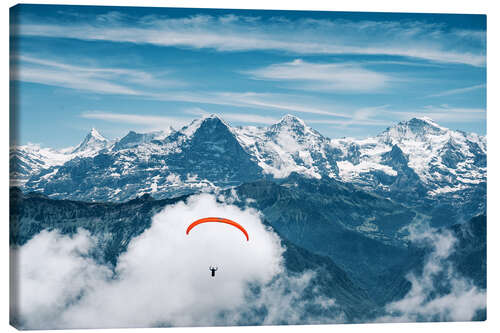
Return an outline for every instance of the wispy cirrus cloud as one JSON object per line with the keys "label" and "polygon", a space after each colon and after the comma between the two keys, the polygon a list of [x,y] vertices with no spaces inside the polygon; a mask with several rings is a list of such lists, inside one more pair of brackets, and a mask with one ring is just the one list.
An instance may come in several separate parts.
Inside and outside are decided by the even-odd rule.
{"label": "wispy cirrus cloud", "polygon": [[137,126],[137,125],[145,127],[150,130],[157,129],[162,129],[171,126],[178,129],[190,121],[189,117],[184,118],[180,117],[138,114],[131,114],[100,111],[86,111],[80,114],[80,117],[87,119],[92,119],[106,121],[115,123],[130,124]]}
{"label": "wispy cirrus cloud", "polygon": [[136,95],[143,95],[143,92],[139,90],[139,86],[148,87],[154,85],[164,87],[183,86],[184,82],[178,81],[160,79],[148,72],[132,69],[116,68],[112,67],[108,68],[91,66],[86,66],[70,64],[49,59],[45,59],[33,56],[19,55],[15,55],[11,58],[17,62],[11,74],[11,80],[15,80],[27,82],[36,83],[103,94]]}
{"label": "wispy cirrus cloud", "polygon": [[452,106],[447,104],[429,105],[411,110],[402,110],[396,107],[389,105],[373,106],[347,110],[345,112],[350,115],[350,118],[340,118],[334,119],[330,118],[322,119],[312,119],[307,121],[309,124],[330,125],[335,128],[344,129],[348,128],[352,130],[356,128],[377,127],[384,127],[393,125],[395,121],[402,121],[417,117],[427,117],[440,123],[462,123],[479,122],[486,119],[486,110],[481,108],[469,108]]}
{"label": "wispy cirrus cloud", "polygon": [[352,118],[348,119],[323,119],[309,120],[308,122],[312,124],[321,124],[334,125],[334,127],[345,128],[351,126],[386,126],[392,123],[391,121],[382,116],[386,112],[389,110],[390,105],[383,105],[381,106],[365,107],[363,108],[355,109],[350,112]]}
{"label": "wispy cirrus cloud", "polygon": [[[121,113],[101,111],[85,111],[80,114],[80,118],[99,120],[113,123],[124,124],[139,126],[147,130],[164,129],[170,126],[178,129],[192,121],[193,115],[198,117],[210,115],[210,113],[200,108],[192,108],[180,113],[186,116],[175,117],[164,115],[157,115]],[[222,112],[218,114],[225,120],[231,122],[235,122],[270,125],[278,122],[279,118],[264,116],[258,114]]]}
{"label": "wispy cirrus cloud", "polygon": [[286,111],[303,113],[320,115],[344,118],[351,118],[351,115],[345,113],[340,111],[332,111],[332,106],[330,104],[301,96],[290,94],[268,93],[260,93],[248,92],[244,93],[226,92],[218,92],[211,97],[215,97],[214,104],[219,104],[226,103],[227,105],[231,105],[264,109],[276,111]]}
{"label": "wispy cirrus cloud", "polygon": [[255,114],[250,114],[228,113],[222,113],[222,117],[227,120],[230,121],[241,122],[245,123],[258,124],[263,124],[267,125],[276,123],[280,120],[277,118],[267,116],[263,116]]}
{"label": "wispy cirrus cloud", "polygon": [[313,63],[297,59],[291,62],[276,64],[254,70],[244,72],[256,79],[282,81],[289,83],[289,87],[317,91],[359,92],[375,92],[387,87],[390,81],[396,80],[386,74],[366,69],[357,64],[349,63]]}
{"label": "wispy cirrus cloud", "polygon": [[[218,113],[223,119],[232,122],[238,122],[256,124],[263,124],[267,125],[277,123],[279,120],[279,118],[268,116],[258,115],[260,114],[242,113],[222,112]],[[201,108],[193,108],[191,109],[185,110],[185,113],[197,116],[207,116],[211,113]]]}
{"label": "wispy cirrus cloud", "polygon": [[166,80],[159,78],[148,72],[138,70],[113,67],[111,68],[77,65],[31,56],[17,55],[13,58],[22,64],[15,67],[11,74],[11,80],[15,80],[41,84],[101,94],[109,94],[126,95],[149,100],[188,102],[198,104],[207,104],[269,110],[277,112],[296,112],[346,118],[350,118],[350,115],[339,112],[332,111],[328,103],[315,100],[305,96],[290,94],[247,92],[217,91],[195,91],[185,90],[187,83],[183,81]]}
{"label": "wispy cirrus cloud", "polygon": [[[20,25],[16,31],[25,36],[39,36],[55,38],[71,38],[83,40],[92,40],[135,43],[172,47],[210,48],[221,51],[278,50],[297,54],[364,55],[382,55],[412,58],[435,62],[463,64],[485,67],[485,31],[448,31],[441,25],[415,21],[411,22],[397,21],[364,21],[358,22],[345,20],[305,19],[292,20],[281,17],[264,18],[233,15],[219,16],[197,15],[183,18],[173,18],[157,16],[150,16],[141,18],[132,24],[118,16],[109,18],[104,22],[95,18],[70,24],[62,25],[35,21]],[[458,41],[466,42],[467,49]]]}
{"label": "wispy cirrus cloud", "polygon": [[486,88],[486,84],[478,84],[480,85],[476,85],[462,88],[446,90],[435,94],[428,95],[427,97],[439,97],[453,95],[461,94],[480,89]]}
{"label": "wispy cirrus cloud", "polygon": [[35,83],[79,90],[90,92],[108,94],[133,95],[137,95],[140,93],[134,89],[118,83],[110,82],[109,80],[97,77],[94,74],[86,72],[78,72],[66,70],[61,70],[55,67],[49,68],[43,68],[26,65],[21,67],[16,70],[11,71],[11,80],[16,80],[26,82]]}
{"label": "wispy cirrus cloud", "polygon": [[[486,113],[484,109],[476,108],[453,107],[445,104],[434,106],[419,107],[412,110],[391,109],[388,105],[369,107],[357,107],[336,104],[326,99],[296,93],[215,91],[200,91],[181,89],[175,86],[175,82],[165,80],[164,85],[155,84],[163,80],[148,72],[127,68],[79,65],[28,55],[18,55],[14,58],[24,65],[12,72],[12,79],[102,94],[118,94],[140,99],[191,103],[195,106],[211,105],[235,107],[244,112],[227,112],[216,110],[228,121],[244,123],[265,124],[275,123],[284,112],[297,114],[306,119],[308,115],[315,115],[309,122],[345,129],[363,126],[376,127],[391,125],[390,116],[403,120],[418,116],[427,116],[436,121],[451,122],[460,122],[481,121],[485,119]],[[384,74],[361,70],[358,78],[349,78],[348,73],[359,70],[355,66],[347,68],[345,72],[335,76],[338,69],[336,65],[310,63],[299,60],[292,62],[265,67],[253,74],[270,79],[274,77],[278,80],[311,82],[311,86],[325,84],[330,90],[347,81],[355,89],[356,82],[375,78],[362,89],[377,89],[387,84],[388,77]],[[141,124],[147,129],[158,129],[167,126],[180,127],[192,118],[186,114],[173,117],[154,116],[109,112],[84,113],[83,118],[100,120],[125,124]],[[443,92],[447,95],[481,88],[485,85],[479,85],[462,89]],[[149,89],[151,85],[159,86],[163,89]],[[261,114],[263,110],[277,114]],[[184,88],[184,82],[180,82],[180,87]],[[247,111],[255,109],[255,113]]]}
{"label": "wispy cirrus cloud", "polygon": [[442,122],[465,123],[473,121],[481,121],[486,119],[486,110],[482,108],[473,108],[457,107],[445,104],[436,106],[434,105],[430,105],[411,111],[395,111],[391,110],[387,112],[391,113],[396,119],[404,120],[416,117],[428,117],[435,121]]}

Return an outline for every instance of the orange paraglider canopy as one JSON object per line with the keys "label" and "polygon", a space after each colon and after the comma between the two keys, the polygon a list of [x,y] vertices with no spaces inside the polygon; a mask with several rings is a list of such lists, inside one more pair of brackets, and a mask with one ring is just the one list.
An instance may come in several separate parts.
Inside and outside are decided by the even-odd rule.
{"label": "orange paraglider canopy", "polygon": [[186,231],[186,235],[188,235],[191,230],[192,229],[196,226],[203,223],[211,222],[215,222],[228,224],[233,226],[239,229],[246,237],[247,241],[249,241],[249,236],[246,230],[239,224],[231,220],[225,218],[213,217],[209,217],[205,218],[199,219],[189,225]]}

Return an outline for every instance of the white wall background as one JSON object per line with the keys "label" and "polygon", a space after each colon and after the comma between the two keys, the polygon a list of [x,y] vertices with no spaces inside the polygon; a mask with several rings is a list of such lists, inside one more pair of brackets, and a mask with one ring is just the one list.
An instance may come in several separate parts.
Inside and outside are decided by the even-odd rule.
{"label": "white wall background", "polygon": [[[500,14],[495,1],[422,0],[414,1],[382,0],[372,1],[366,0],[332,1],[310,0],[306,1],[290,0],[259,0],[235,2],[227,0],[190,1],[142,0],[121,0],[45,1],[30,0],[26,3],[78,4],[93,5],[169,6],[184,7],[270,9],[319,10],[354,11],[415,12],[440,13],[479,13],[488,15],[488,123],[488,197],[489,201],[488,224],[488,320],[484,323],[385,324],[348,325],[330,326],[298,326],[260,327],[258,332],[329,332],[333,330],[343,332],[413,332],[424,330],[447,332],[498,331],[500,320],[500,305],[498,255],[500,250],[496,239],[500,236],[498,222],[499,213],[493,203],[498,202],[499,174],[500,167],[498,158],[499,130],[500,123],[498,113],[500,106],[498,97],[499,65],[500,53],[498,47]],[[16,330],[8,325],[9,314],[8,283],[8,261],[9,257],[8,246],[8,161],[7,157],[8,141],[8,118],[9,98],[7,77],[8,73],[8,7],[15,5],[17,1],[6,1],[1,12],[2,32],[2,96],[3,108],[0,133],[3,150],[0,167],[2,174],[0,188],[3,220],[1,224],[2,246],[0,253],[2,271],[1,278],[0,324],[4,332],[13,332]],[[255,327],[218,327],[216,328],[183,328],[126,330],[122,329],[102,330],[86,330],[81,332],[153,332],[157,331],[178,332],[236,332],[254,331]]]}

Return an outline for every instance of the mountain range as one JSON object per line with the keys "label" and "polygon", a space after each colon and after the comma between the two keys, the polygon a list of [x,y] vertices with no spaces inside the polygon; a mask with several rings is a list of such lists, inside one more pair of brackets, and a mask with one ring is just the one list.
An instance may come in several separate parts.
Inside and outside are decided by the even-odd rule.
{"label": "mountain range", "polygon": [[215,191],[262,179],[273,180],[283,179],[294,173],[313,179],[333,180],[354,185],[368,192],[374,193],[411,207],[419,207],[421,212],[431,212],[435,225],[444,219],[449,221],[466,220],[485,211],[486,181],[486,138],[477,134],[447,129],[427,118],[413,118],[388,128],[377,136],[364,139],[345,138],[329,139],[305,124],[303,120],[291,115],[284,116],[279,122],[268,127],[232,127],[217,115],[212,114],[195,120],[177,131],[172,128],[150,133],[138,133],[131,131],[123,137],[113,140],[106,139],[94,128],[78,146],[59,150],[32,145],[11,147],[11,183],[26,192],[38,191],[52,198],[92,201],[125,201],[147,193],[158,199],[205,191]]}

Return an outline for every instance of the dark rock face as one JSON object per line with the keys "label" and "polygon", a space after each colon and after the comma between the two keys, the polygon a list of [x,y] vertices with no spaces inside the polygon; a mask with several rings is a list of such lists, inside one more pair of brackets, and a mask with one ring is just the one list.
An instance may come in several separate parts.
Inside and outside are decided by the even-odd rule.
{"label": "dark rock face", "polygon": [[487,233],[486,229],[487,223],[486,215],[480,215],[464,223],[454,225],[449,228],[457,239],[458,243],[455,248],[457,250],[451,255],[450,259],[458,271],[464,276],[472,280],[474,284],[481,288],[486,288],[487,283],[486,260],[486,241]]}
{"label": "dark rock face", "polygon": [[382,161],[387,164],[396,167],[396,169],[401,169],[408,168],[408,161],[409,161],[407,157],[402,151],[397,144],[392,147],[391,151],[382,155]]}
{"label": "dark rock face", "polygon": [[193,135],[191,139],[187,141],[179,153],[175,153],[167,157],[167,163],[172,171],[184,174],[189,173],[197,174],[200,179],[206,179],[212,182],[224,182],[236,184],[245,181],[260,178],[261,168],[253,161],[251,156],[241,147],[237,140],[226,125],[218,118],[209,118],[204,121]]}
{"label": "dark rock face", "polygon": [[241,185],[236,190],[240,203],[244,204],[251,198],[251,206],[261,211],[274,229],[281,235],[292,242],[308,250],[331,258],[367,289],[371,292],[376,288],[376,278],[383,272],[407,260],[406,244],[401,237],[400,229],[411,222],[415,216],[414,212],[390,201],[334,181],[328,183],[323,180],[311,180],[293,174],[279,184],[269,181],[260,181]]}
{"label": "dark rock face", "polygon": [[71,234],[76,232],[79,227],[89,230],[92,234],[113,235],[103,249],[105,260],[115,265],[118,255],[125,250],[130,240],[141,233],[151,225],[151,217],[158,212],[166,205],[174,204],[187,198],[181,197],[173,199],[167,199],[156,201],[147,195],[124,203],[91,203],[67,200],[55,200],[37,193],[24,194],[17,188],[11,188],[10,203],[10,245],[22,245],[42,230],[58,230],[65,234]]}
{"label": "dark rock face", "polygon": [[38,157],[28,153],[22,150],[11,148],[9,152],[9,163],[10,175],[11,181],[15,179],[22,180],[27,180],[34,173],[33,169],[39,169],[44,167],[45,163],[42,159]]}
{"label": "dark rock face", "polygon": [[360,158],[361,154],[359,150],[359,145],[355,144],[350,144],[348,147],[347,151],[347,155],[346,158],[354,165],[358,165],[360,162]]}
{"label": "dark rock face", "polygon": [[128,134],[121,139],[114,145],[112,150],[114,151],[118,151],[123,149],[132,148],[139,146],[139,145],[151,142],[154,138],[154,134],[150,133],[144,133],[146,134],[139,133],[133,132],[135,131],[130,131]]}
{"label": "dark rock face", "polygon": [[389,186],[391,193],[389,196],[401,202],[404,202],[410,200],[416,196],[420,196],[424,197],[427,191],[426,190],[420,179],[413,169],[408,166],[409,160],[397,144],[392,147],[391,151],[383,154],[382,157],[382,164],[388,165],[397,172],[397,176],[389,180],[391,182],[384,184]]}
{"label": "dark rock face", "polygon": [[460,148],[453,140],[449,140],[444,147],[441,156],[443,164],[450,168],[456,168],[458,164],[459,163],[465,161],[466,157],[464,155],[460,150]]}

